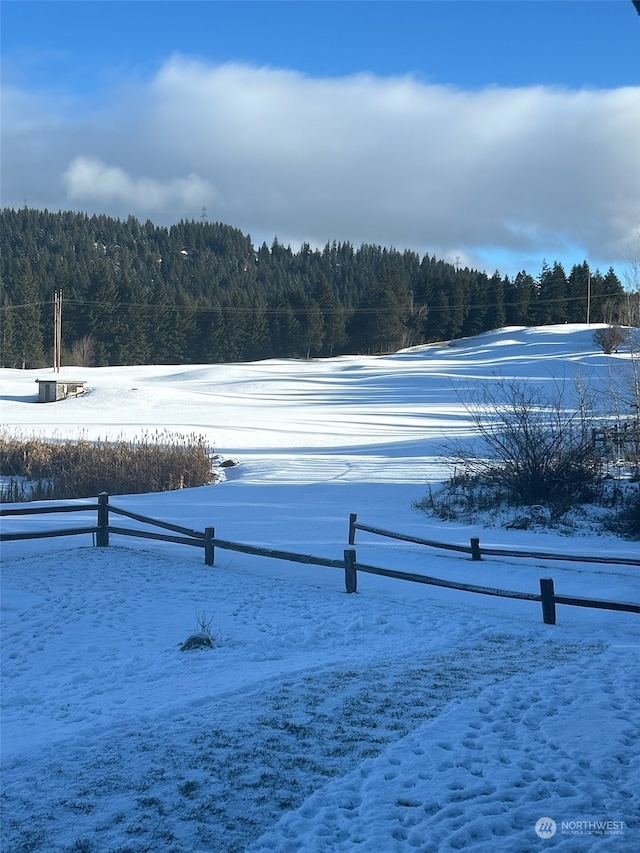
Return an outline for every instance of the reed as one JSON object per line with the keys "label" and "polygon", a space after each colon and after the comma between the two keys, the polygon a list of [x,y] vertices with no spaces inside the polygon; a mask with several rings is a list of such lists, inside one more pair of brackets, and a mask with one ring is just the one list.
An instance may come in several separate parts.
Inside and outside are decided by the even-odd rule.
{"label": "reed", "polygon": [[129,438],[90,441],[86,439],[55,441],[0,432],[0,474],[6,481],[0,489],[0,499],[6,502],[46,499],[68,499],[94,496],[103,491],[113,494],[133,494],[166,491],[203,485],[215,482],[212,467],[212,451],[204,436],[193,433],[185,434],[156,431]]}

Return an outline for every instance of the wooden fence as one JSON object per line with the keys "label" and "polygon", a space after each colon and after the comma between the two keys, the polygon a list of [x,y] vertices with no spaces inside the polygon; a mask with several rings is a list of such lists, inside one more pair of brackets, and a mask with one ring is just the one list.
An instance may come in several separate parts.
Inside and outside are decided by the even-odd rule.
{"label": "wooden fence", "polygon": [[444,543],[411,536],[359,523],[357,519],[357,514],[350,514],[348,540],[350,545],[355,544],[356,530],[365,531],[376,535],[423,545],[445,550],[455,551],[471,555],[472,560],[481,561],[483,555],[516,558],[527,558],[574,562],[640,566],[640,559],[630,558],[571,555],[535,551],[506,549],[480,546],[480,538],[471,538],[469,546]]}
{"label": "wooden fence", "polygon": [[[91,511],[97,512],[97,521],[95,525],[48,530],[11,533],[0,532],[0,542],[89,534],[94,536],[95,545],[99,547],[109,547],[111,534],[158,540],[203,548],[205,565],[213,566],[215,561],[215,547],[271,558],[344,569],[344,560],[334,560],[310,555],[264,548],[215,538],[215,529],[207,526],[203,532],[192,530],[179,525],[159,520],[117,507],[110,503],[108,493],[101,493],[94,502],[65,505],[55,505],[40,507],[0,508],[0,518],[4,517]],[[171,534],[114,525],[109,522],[112,514],[123,516],[142,523],[171,531]]]}
{"label": "wooden fence", "polygon": [[[0,508],[0,517],[35,515],[97,511],[97,523],[89,526],[63,528],[54,530],[32,531],[17,533],[0,533],[0,541],[10,541],[90,534],[95,537],[95,545],[101,547],[108,546],[110,533],[167,541],[204,548],[206,561],[212,549],[208,540],[212,537],[206,532],[213,529],[207,528],[204,533],[187,529],[181,526],[157,520],[110,505],[108,493],[101,493],[95,502],[66,505],[53,505],[41,507]],[[177,536],[109,525],[110,513],[121,515],[154,526],[181,534]],[[213,559],[206,564],[213,565]]]}
{"label": "wooden fence", "polygon": [[597,429],[592,429],[592,442],[595,450],[600,452],[602,456],[607,456],[613,460],[624,459],[626,453],[631,453],[637,458],[640,447],[640,420],[635,420],[615,424]]}
{"label": "wooden fence", "polygon": [[[552,578],[540,578],[540,593],[527,593],[447,580],[358,563],[355,548],[344,549],[343,559],[333,559],[249,545],[216,538],[214,527],[206,527],[203,533],[116,507],[109,503],[109,496],[102,492],[95,502],[40,507],[0,508],[0,517],[20,516],[89,511],[97,511],[97,524],[51,530],[10,533],[0,532],[0,542],[88,534],[93,534],[96,547],[109,547],[111,534],[159,540],[203,548],[205,565],[214,566],[215,547],[268,558],[342,569],[344,573],[346,593],[357,593],[357,572],[383,576],[411,582],[485,595],[541,602],[544,624],[556,624],[556,604],[640,613],[640,604],[634,604],[556,595]],[[480,549],[478,539],[472,539],[470,546],[463,546],[412,537],[358,523],[356,514],[351,514],[349,524],[349,544],[354,545],[356,529],[387,537],[438,548],[471,554],[472,559],[479,560],[482,553],[504,556],[523,556],[565,560],[575,558],[531,552],[513,552],[502,549]],[[118,526],[110,524],[110,514],[118,515],[172,532],[163,533]],[[640,560],[610,560],[606,558],[587,558],[592,562],[604,562],[640,565]]]}

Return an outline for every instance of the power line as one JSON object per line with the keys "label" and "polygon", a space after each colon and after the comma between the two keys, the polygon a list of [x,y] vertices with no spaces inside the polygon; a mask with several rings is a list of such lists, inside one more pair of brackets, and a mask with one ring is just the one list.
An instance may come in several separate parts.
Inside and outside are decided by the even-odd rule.
{"label": "power line", "polygon": [[[224,313],[222,314],[262,313],[268,315],[304,314],[317,307],[325,315],[343,314],[395,313],[395,309],[386,305],[342,306],[331,308],[324,308],[316,303],[300,307],[289,305],[279,308],[268,308],[258,305],[241,306],[227,305],[185,305],[148,303],[109,302],[89,301],[76,299],[66,299],[66,304],[78,307],[117,310],[143,310],[157,312]],[[537,298],[534,294],[530,300],[464,304],[455,302],[444,305],[433,305],[426,301],[416,307],[426,307],[429,313],[449,312],[461,309],[467,311],[502,308],[516,308],[522,306],[530,308],[585,302],[586,295],[546,298]],[[37,306],[42,308],[56,304],[55,301],[44,301],[1,306],[0,311]],[[595,297],[600,300],[614,298],[618,295],[600,294]]]}

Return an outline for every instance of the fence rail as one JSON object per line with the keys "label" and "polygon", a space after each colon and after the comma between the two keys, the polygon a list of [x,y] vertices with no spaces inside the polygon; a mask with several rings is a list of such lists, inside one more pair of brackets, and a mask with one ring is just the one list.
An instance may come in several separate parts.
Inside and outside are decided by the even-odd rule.
{"label": "fence rail", "polygon": [[99,503],[96,502],[88,504],[65,505],[59,505],[36,507],[10,508],[0,507],[0,517],[49,514],[55,513],[78,512],[97,509]]}
{"label": "fence rail", "polygon": [[110,533],[126,536],[170,542],[203,548],[204,539],[202,534],[198,537],[177,536],[149,531],[139,530],[110,525],[108,529]]}
{"label": "fence rail", "polygon": [[[556,624],[556,604],[636,613],[640,613],[640,604],[556,595],[552,578],[540,578],[540,593],[520,592],[442,579],[359,563],[354,548],[344,549],[343,559],[335,559],[244,544],[216,538],[214,527],[208,527],[202,532],[190,530],[182,526],[152,518],[110,505],[107,493],[100,493],[97,501],[87,504],[16,508],[0,508],[0,517],[84,511],[92,510],[97,512],[97,525],[42,531],[0,533],[0,541],[14,541],[87,534],[93,534],[98,547],[108,547],[111,534],[165,541],[204,549],[205,564],[213,567],[215,560],[215,547],[262,557],[343,569],[346,593],[357,593],[357,576],[359,572],[472,593],[541,603],[544,624]],[[454,551],[471,554],[472,559],[481,559],[478,539],[472,539],[470,546],[453,545],[409,536],[358,523],[356,515],[351,513],[349,523],[349,544],[354,545],[356,529],[387,537]],[[108,522],[110,513],[123,516],[148,525],[168,530],[173,533],[161,533],[112,525]],[[483,553],[493,552],[502,556],[542,556],[534,552],[513,552],[502,549],[482,549]],[[610,560],[606,558],[572,558],[593,562],[604,562],[640,565],[640,560]],[[544,555],[544,559],[570,559],[565,556]]]}
{"label": "fence rail", "polygon": [[204,539],[205,533],[191,530],[182,526],[171,523],[150,518],[146,516],[130,511],[115,507],[110,504],[110,511],[114,513],[143,523],[152,524],[155,526],[176,532],[195,538]]}
{"label": "fence rail", "polygon": [[446,588],[460,590],[485,595],[533,601],[541,601],[541,594],[519,592],[478,585],[435,578],[425,575],[377,567],[365,564],[358,563],[355,558],[355,551],[353,551],[353,563],[356,570],[360,572]]}
{"label": "fence rail", "polygon": [[565,554],[561,555],[547,552],[517,550],[480,546],[480,540],[476,537],[470,538],[470,545],[456,545],[424,539],[363,524],[357,521],[357,514],[351,513],[349,521],[348,541],[350,545],[355,544],[356,531],[359,530],[388,538],[419,544],[445,550],[457,551],[470,554],[473,560],[481,561],[482,555],[551,560],[560,561],[623,565],[640,566],[640,559],[630,558],[570,555]]}
{"label": "fence rail", "polygon": [[331,559],[310,555],[273,549],[257,546],[248,545],[220,539],[214,537],[212,540],[213,545],[224,550],[229,550],[275,559],[279,559],[306,564],[312,564],[343,569],[344,567],[344,560]]}
{"label": "fence rail", "polygon": [[94,534],[97,529],[95,525],[85,527],[67,528],[45,531],[38,531],[20,532],[9,534],[0,534],[0,541],[13,541],[59,537],[87,534]]}

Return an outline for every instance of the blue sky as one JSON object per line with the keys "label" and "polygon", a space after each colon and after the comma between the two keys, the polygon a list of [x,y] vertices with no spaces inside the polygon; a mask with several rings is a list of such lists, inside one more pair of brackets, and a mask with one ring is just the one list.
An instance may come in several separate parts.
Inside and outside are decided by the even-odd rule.
{"label": "blue sky", "polygon": [[638,84],[640,75],[638,55],[640,23],[630,0],[413,0],[407,2],[315,0],[219,0],[111,0],[107,1],[4,0],[2,12],[2,48],[14,67],[32,86],[60,86],[89,95],[101,90],[123,74],[151,75],[173,51],[219,63],[234,61],[294,69],[316,76],[338,76],[367,71],[382,75],[413,73],[428,81],[474,87],[496,84],[510,86],[540,84],[605,87]]}
{"label": "blue sky", "polygon": [[537,272],[543,259],[619,266],[635,252],[640,218],[640,20],[630,0],[441,0],[437,2],[225,0],[110,2],[4,0],[2,7],[3,103],[2,204],[105,212],[122,218],[130,214],[162,224],[198,216],[206,206],[209,218],[237,226],[254,238],[320,245],[332,239],[393,245],[510,273],[522,268]]}

